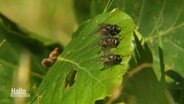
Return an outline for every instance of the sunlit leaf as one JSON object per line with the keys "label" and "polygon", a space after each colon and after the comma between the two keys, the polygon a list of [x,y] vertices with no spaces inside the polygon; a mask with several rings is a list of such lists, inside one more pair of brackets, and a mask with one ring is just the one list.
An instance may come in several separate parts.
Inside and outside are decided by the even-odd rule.
{"label": "sunlit leaf", "polygon": [[[78,104],[90,104],[94,103],[98,99],[102,99],[107,96],[110,95],[115,87],[121,84],[122,79],[122,75],[126,72],[128,62],[132,52],[133,47],[132,46],[132,34],[135,27],[132,19],[128,15],[121,11],[116,10],[111,13],[106,13],[99,15],[91,20],[83,26],[77,30],[76,35],[73,39],[68,45],[65,49],[63,53],[58,57],[58,61],[55,64],[49,71],[40,87],[39,96],[33,100],[33,103],[38,103],[36,99],[40,99],[40,103],[48,104],[53,103]],[[102,23],[116,24],[121,28],[121,32],[116,36],[121,39],[122,39],[120,43],[117,48],[114,48],[109,52],[120,55],[124,59],[120,64],[108,67],[103,70],[104,66],[103,62],[99,58],[104,55],[101,45],[99,43],[102,37],[102,34],[96,33]],[[72,70],[76,70],[75,81],[72,86],[66,86],[66,79],[69,74],[68,73]]]}

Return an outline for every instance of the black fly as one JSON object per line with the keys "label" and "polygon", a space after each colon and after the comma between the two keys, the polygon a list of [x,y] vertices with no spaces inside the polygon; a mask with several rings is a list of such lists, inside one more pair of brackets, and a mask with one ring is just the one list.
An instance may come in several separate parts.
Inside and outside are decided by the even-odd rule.
{"label": "black fly", "polygon": [[114,37],[104,37],[106,38],[102,38],[101,42],[100,40],[100,44],[101,44],[103,48],[109,47],[110,48],[114,48],[118,46],[120,42],[118,38]]}
{"label": "black fly", "polygon": [[107,24],[101,24],[103,25],[99,28],[98,32],[99,32],[105,37],[111,37],[116,35],[120,33],[121,31],[121,30],[117,25]]}
{"label": "black fly", "polygon": [[122,59],[120,55],[108,54],[110,55],[105,55],[101,57],[101,60],[104,64],[105,67],[107,64],[107,66],[111,66],[116,65],[121,63]]}

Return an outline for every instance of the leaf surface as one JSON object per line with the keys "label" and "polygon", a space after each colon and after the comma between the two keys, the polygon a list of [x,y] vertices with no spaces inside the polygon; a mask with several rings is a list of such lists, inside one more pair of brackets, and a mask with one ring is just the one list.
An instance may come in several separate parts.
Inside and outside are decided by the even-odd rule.
{"label": "leaf surface", "polygon": [[[98,99],[102,99],[106,96],[110,95],[115,87],[121,84],[122,79],[122,75],[126,72],[128,60],[133,48],[132,45],[132,33],[135,28],[134,22],[128,15],[121,11],[115,10],[114,12],[101,14],[97,16],[89,21],[84,25],[77,30],[74,37],[65,49],[63,53],[59,56],[57,61],[54,65],[49,71],[45,78],[40,87],[40,95],[36,99],[40,98],[40,103],[48,104],[53,103],[77,104],[90,104],[94,103]],[[110,50],[111,53],[120,55],[124,59],[120,64],[112,66],[103,70],[104,66],[103,62],[101,62],[100,58],[103,54],[102,48],[99,42],[102,37],[97,31],[102,23],[116,24],[121,28],[121,32],[116,36],[122,39],[119,44],[117,48]],[[77,72],[75,76],[75,83],[71,86],[66,86],[66,80],[67,76],[71,70],[76,70]],[[37,103],[37,100],[34,100],[33,103]]]}

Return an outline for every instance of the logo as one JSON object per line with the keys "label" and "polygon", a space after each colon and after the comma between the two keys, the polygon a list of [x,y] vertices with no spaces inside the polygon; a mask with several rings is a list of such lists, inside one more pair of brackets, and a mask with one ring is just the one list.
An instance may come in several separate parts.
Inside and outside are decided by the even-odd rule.
{"label": "logo", "polygon": [[10,98],[11,97],[30,97],[30,94],[26,92],[26,89],[20,88],[11,88]]}

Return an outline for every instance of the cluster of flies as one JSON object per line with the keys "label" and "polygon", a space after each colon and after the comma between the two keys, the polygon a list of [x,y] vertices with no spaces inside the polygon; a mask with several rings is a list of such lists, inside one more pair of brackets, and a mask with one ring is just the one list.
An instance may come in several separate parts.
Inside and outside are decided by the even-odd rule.
{"label": "cluster of flies", "polygon": [[[101,60],[104,64],[105,67],[105,65],[110,66],[115,65],[121,63],[122,59],[120,55],[112,54],[110,51],[111,48],[117,48],[118,44],[119,46],[120,40],[115,36],[121,32],[121,29],[116,25],[108,24],[104,24],[98,29],[97,33],[98,31],[101,34],[102,38],[100,41],[100,45],[102,46],[102,50],[104,54],[101,58]],[[56,61],[59,54],[59,50],[60,49],[56,48],[50,53],[48,58],[44,58],[41,63],[43,67],[51,67]]]}
{"label": "cluster of flies", "polygon": [[121,29],[116,25],[108,24],[104,24],[99,28],[98,32],[101,34],[102,38],[100,41],[100,45],[101,44],[104,55],[101,58],[101,60],[104,64],[104,66],[110,66],[114,65],[119,64],[121,63],[122,59],[120,55],[114,54],[110,52],[111,48],[117,48],[118,44],[119,46],[120,41],[117,37],[117,33],[118,35],[121,31]]}

